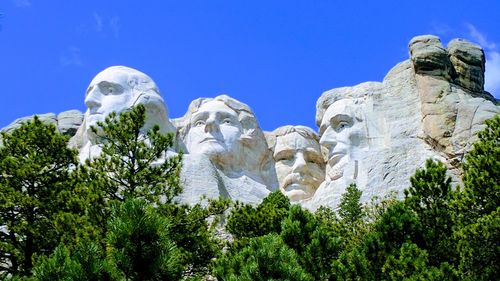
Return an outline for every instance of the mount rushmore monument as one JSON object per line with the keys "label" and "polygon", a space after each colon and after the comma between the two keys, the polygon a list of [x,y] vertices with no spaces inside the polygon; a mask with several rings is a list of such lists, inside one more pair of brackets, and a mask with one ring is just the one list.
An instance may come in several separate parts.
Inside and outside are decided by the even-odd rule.
{"label": "mount rushmore monument", "polygon": [[[184,152],[181,179],[184,190],[177,200],[188,203],[198,203],[203,196],[210,198],[222,196],[252,204],[259,203],[269,192],[280,189],[291,201],[313,210],[322,205],[335,208],[348,185],[354,182],[363,193],[361,200],[366,203],[374,196],[382,197],[392,192],[402,194],[402,190],[408,187],[410,176],[430,158],[445,162],[453,179],[459,185],[461,174],[459,165],[464,155],[476,139],[476,133],[484,128],[484,121],[500,113],[500,107],[492,95],[484,91],[485,56],[483,51],[479,46],[461,39],[452,40],[445,48],[436,36],[426,35],[413,38],[409,44],[410,58],[391,69],[382,82],[367,82],[355,86],[332,89],[319,96],[316,107],[316,129],[298,125],[280,127],[271,132],[263,132],[253,111],[247,104],[225,95],[209,98],[200,98],[192,102],[183,117],[170,119],[168,109],[154,81],[144,73],[128,67],[114,66],[101,71],[90,83],[85,96],[87,111],[83,114],[74,110],[61,113],[39,115],[41,119],[54,124],[61,132],[72,136],[69,145],[78,149],[80,162],[100,154],[99,139],[90,128],[111,112],[121,112],[139,104],[145,105],[148,117],[144,132],[157,123],[162,131],[176,134],[176,144],[170,153]],[[18,120],[3,130],[10,131],[30,116]]]}

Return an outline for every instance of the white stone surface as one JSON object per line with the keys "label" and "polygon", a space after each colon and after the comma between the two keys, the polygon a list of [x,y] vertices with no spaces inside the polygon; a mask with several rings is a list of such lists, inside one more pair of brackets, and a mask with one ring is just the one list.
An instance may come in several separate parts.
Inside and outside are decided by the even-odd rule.
{"label": "white stone surface", "polygon": [[[181,196],[183,201],[191,202],[193,196],[188,194],[202,194],[212,197],[224,196],[238,201],[250,203],[258,203],[271,191],[277,189],[277,181],[272,156],[269,150],[263,133],[259,126],[252,110],[246,105],[228,96],[222,95],[214,98],[201,98],[192,102],[187,112],[183,117],[172,122],[178,127],[180,143],[185,145],[181,148],[186,152],[182,174],[183,185],[185,194]],[[204,177],[198,178],[201,173]]]}
{"label": "white stone surface", "polygon": [[[393,192],[403,195],[402,191],[410,185],[409,178],[430,158],[445,162],[456,185],[460,183],[460,163],[488,119],[500,113],[498,102],[484,90],[484,53],[480,47],[464,40],[452,40],[445,49],[437,36],[424,35],[413,38],[409,44],[410,58],[391,69],[382,82],[367,82],[351,87],[336,88],[323,93],[316,103],[316,118],[319,134],[304,126],[284,126],[264,135],[251,108],[245,104],[225,95],[212,98],[200,98],[192,102],[183,117],[169,121],[167,109],[156,85],[146,74],[130,68],[121,66],[110,67],[98,74],[89,85],[85,98],[88,109],[83,116],[77,111],[40,115],[43,121],[56,124],[60,131],[71,135],[79,127],[69,145],[79,149],[81,161],[99,154],[99,142],[89,129],[111,112],[121,112],[139,104],[145,104],[148,116],[145,130],[158,123],[164,133],[177,130],[176,150],[185,152],[181,177],[184,190],[177,200],[185,203],[194,204],[202,201],[202,197],[213,198],[223,196],[246,203],[257,204],[270,192],[279,188],[293,201],[313,210],[322,205],[336,208],[347,186],[354,182],[363,192],[361,200],[368,203],[374,196],[381,198]],[[32,116],[18,120],[3,130],[10,131]]]}
{"label": "white stone surface", "polygon": [[500,113],[500,107],[496,105],[494,99],[482,90],[482,78],[484,74],[482,50],[478,50],[477,46],[461,41],[450,43],[453,54],[460,56],[460,65],[452,58],[450,62],[447,50],[442,47],[438,37],[432,36],[418,36],[410,42],[410,59],[397,65],[388,73],[383,82],[368,82],[352,87],[338,88],[326,92],[318,99],[316,120],[320,130],[320,143],[328,152],[327,156],[326,179],[317,190],[313,198],[303,205],[313,210],[322,205],[336,208],[347,186],[353,182],[363,191],[362,202],[369,202],[374,195],[381,198],[395,191],[402,197],[402,191],[410,186],[409,179],[418,168],[422,168],[426,160],[430,158],[444,162],[450,168],[450,172],[455,184],[460,184],[461,171],[458,166],[464,154],[475,140],[477,132],[484,128],[484,121]]}

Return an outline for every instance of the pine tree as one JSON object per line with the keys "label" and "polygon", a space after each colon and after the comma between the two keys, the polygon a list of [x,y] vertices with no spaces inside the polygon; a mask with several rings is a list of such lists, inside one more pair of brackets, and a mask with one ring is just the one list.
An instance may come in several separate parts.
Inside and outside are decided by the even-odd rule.
{"label": "pine tree", "polygon": [[446,175],[447,168],[440,162],[436,162],[432,160],[426,160],[425,169],[420,169],[416,171],[415,175],[410,178],[411,187],[405,191],[405,203],[409,208],[415,212],[422,226],[422,233],[425,246],[423,247],[429,252],[429,264],[437,266],[442,262],[451,262],[456,259],[454,241],[452,241],[452,230],[453,226],[452,215],[452,199],[451,178]]}
{"label": "pine tree", "polygon": [[455,203],[459,211],[458,215],[454,218],[456,227],[454,231],[454,236],[458,241],[458,251],[460,255],[460,266],[461,277],[465,280],[497,280],[500,270],[499,259],[500,247],[499,243],[500,239],[500,124],[500,116],[498,115],[486,121],[486,129],[478,134],[479,141],[474,144],[473,148],[467,155],[463,166],[464,174],[463,180],[464,188],[462,192],[458,193]]}
{"label": "pine tree", "polygon": [[[32,259],[35,254],[41,255],[51,253],[58,244],[63,230],[67,231],[78,226],[65,224],[72,215],[73,210],[68,207],[68,199],[72,197],[73,185],[70,176],[70,170],[77,164],[75,151],[67,148],[68,138],[58,133],[53,125],[43,124],[36,116],[32,121],[28,121],[8,134],[2,132],[3,145],[0,149],[0,224],[3,228],[0,232],[0,271],[3,275],[7,273],[25,275],[30,275],[32,266]],[[69,227],[65,229],[58,229],[58,226]]]}
{"label": "pine tree", "polygon": [[175,244],[170,237],[170,228],[171,224],[168,218],[161,216],[157,209],[150,205],[143,199],[129,199],[121,204],[114,204],[111,217],[108,223],[108,231],[106,236],[108,256],[111,264],[115,265],[123,274],[125,280],[179,280],[184,268],[181,262],[181,254]]}
{"label": "pine tree", "polygon": [[236,205],[228,219],[226,229],[230,232],[237,238],[249,238],[256,237],[272,233],[279,233],[281,230],[281,222],[287,217],[290,206],[289,199],[279,191],[271,192],[257,207],[248,204],[240,205]]}
{"label": "pine tree", "polygon": [[360,200],[362,193],[355,184],[350,184],[347,188],[345,193],[342,195],[339,206],[339,215],[347,224],[352,225],[362,217],[362,206]]}
{"label": "pine tree", "polygon": [[93,280],[97,281],[116,280],[120,277],[117,270],[110,265],[105,258],[104,252],[97,243],[90,241],[81,241],[71,250],[65,245],[59,245],[50,256],[42,256],[36,260],[33,270],[33,276],[35,280],[43,281],[62,280],[69,280],[78,281]]}
{"label": "pine tree", "polygon": [[261,281],[268,280],[278,280],[299,281],[315,280],[304,269],[298,262],[299,256],[290,248],[284,243],[280,236],[271,234],[251,239],[247,246],[236,252],[230,252],[215,262],[214,272],[217,278],[221,280]]}
{"label": "pine tree", "polygon": [[118,116],[113,112],[107,116],[104,123],[98,122],[99,129],[93,128],[94,133],[98,135],[102,146],[102,153],[94,159],[87,160],[85,165],[78,171],[80,184],[85,193],[93,197],[91,202],[93,206],[89,212],[91,216],[100,228],[106,230],[106,220],[109,215],[111,207],[115,202],[123,202],[128,199],[142,198],[148,202],[157,206],[166,203],[171,203],[174,197],[182,191],[179,180],[182,155],[175,155],[168,150],[173,146],[174,137],[172,133],[166,134],[161,133],[157,125],[144,133],[143,126],[146,120],[146,111],[144,105],[138,105],[127,112],[123,112]]}
{"label": "pine tree", "polygon": [[472,150],[466,155],[466,159],[463,166],[464,174],[463,179],[464,185],[464,189],[459,199],[459,206],[462,212],[462,216],[458,220],[463,224],[467,224],[484,215],[487,215],[495,211],[500,204],[500,114],[491,119],[486,121],[487,127],[482,131],[478,133],[479,140],[474,145]]}

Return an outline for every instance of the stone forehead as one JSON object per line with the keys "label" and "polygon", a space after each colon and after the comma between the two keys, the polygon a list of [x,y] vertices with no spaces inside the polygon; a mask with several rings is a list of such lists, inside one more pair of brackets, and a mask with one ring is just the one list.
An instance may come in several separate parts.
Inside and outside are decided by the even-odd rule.
{"label": "stone forehead", "polygon": [[155,83],[149,76],[142,72],[132,68],[124,66],[111,66],[98,73],[92,80],[89,87],[104,80],[113,79],[121,79],[125,77],[128,80],[123,82],[128,82],[132,77],[138,80],[137,82],[139,85],[146,84],[148,89],[155,89],[156,92],[158,92],[157,87]]}
{"label": "stone forehead", "polygon": [[249,106],[237,100],[226,95],[220,95],[214,98],[199,98],[191,102],[187,111],[184,116],[175,121],[181,129],[180,130],[181,136],[185,136],[189,128],[189,124],[192,115],[198,111],[202,105],[212,101],[218,101],[222,102],[231,109],[235,111],[238,115],[238,119],[239,119],[244,129],[260,130],[258,123],[255,116],[253,112]]}
{"label": "stone forehead", "polygon": [[221,101],[215,100],[211,100],[211,101],[201,104],[201,105],[196,112],[193,113],[193,115],[195,115],[199,112],[208,110],[211,111],[215,110],[219,111],[221,110],[225,112],[230,112],[233,114],[237,114],[237,112],[225,103]]}
{"label": "stone forehead", "polygon": [[303,135],[296,131],[297,132],[292,132],[288,134],[279,136],[276,137],[276,142],[273,150],[276,151],[283,149],[287,149],[292,148],[295,150],[307,148],[311,148],[316,150],[320,153],[321,149],[319,143],[317,139],[307,137]]}
{"label": "stone forehead", "polygon": [[201,98],[197,99],[192,102],[191,103],[189,107],[188,113],[193,113],[199,110],[200,107],[204,104],[213,101],[218,101],[224,103],[224,104],[238,113],[244,112],[253,116],[254,115],[252,110],[251,110],[249,106],[237,100],[226,95],[220,95],[214,98]]}
{"label": "stone forehead", "polygon": [[383,84],[379,82],[367,82],[351,87],[345,87],[333,89],[325,92],[321,95],[316,104],[316,116],[315,120],[318,127],[321,125],[321,122],[326,111],[331,105],[337,101],[344,99],[352,100],[354,104],[362,104],[368,99],[373,97],[382,90]]}
{"label": "stone forehead", "polygon": [[300,125],[296,126],[286,125],[288,126],[283,126],[276,129],[271,133],[275,136],[279,137],[287,135],[293,133],[297,133],[302,136],[306,138],[312,139],[318,141],[319,141],[319,137],[314,131],[314,130],[308,127]]}

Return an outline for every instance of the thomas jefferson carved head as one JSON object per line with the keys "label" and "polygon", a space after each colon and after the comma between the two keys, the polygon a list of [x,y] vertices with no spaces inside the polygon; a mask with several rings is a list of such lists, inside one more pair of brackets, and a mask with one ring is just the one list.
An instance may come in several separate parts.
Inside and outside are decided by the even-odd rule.
{"label": "thomas jefferson carved head", "polygon": [[221,95],[214,98],[201,98],[194,101],[190,104],[188,111],[178,122],[179,126],[179,136],[184,143],[188,154],[201,154],[205,155],[222,170],[239,170],[253,172],[265,178],[266,170],[270,165],[271,155],[267,148],[265,137],[259,126],[252,110],[246,105],[226,95]]}

